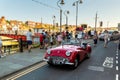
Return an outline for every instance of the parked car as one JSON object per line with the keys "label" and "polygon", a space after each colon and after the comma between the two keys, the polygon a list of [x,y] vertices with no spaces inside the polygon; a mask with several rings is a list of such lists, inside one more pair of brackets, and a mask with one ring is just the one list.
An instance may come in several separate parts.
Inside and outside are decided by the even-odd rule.
{"label": "parked car", "polygon": [[[110,41],[114,40],[118,40],[120,36],[120,33],[118,31],[114,31],[110,30],[112,31],[108,31],[108,33],[110,37]],[[102,32],[98,37],[100,41],[104,41],[104,32]]]}
{"label": "parked car", "polygon": [[90,45],[89,44],[84,42],[84,43],[81,44],[83,45],[79,45],[79,42],[74,40],[70,40],[70,42],[65,42],[61,45],[57,47],[49,49],[46,51],[45,55],[43,60],[45,61],[50,65],[69,65],[74,69],[78,67],[79,63],[80,62],[84,59],[86,58],[90,58],[91,53],[92,49]]}
{"label": "parked car", "polygon": [[102,32],[98,37],[100,41],[104,41],[104,33]]}
{"label": "parked car", "polygon": [[118,40],[120,37],[120,33],[117,31],[113,31],[111,35],[110,40]]}

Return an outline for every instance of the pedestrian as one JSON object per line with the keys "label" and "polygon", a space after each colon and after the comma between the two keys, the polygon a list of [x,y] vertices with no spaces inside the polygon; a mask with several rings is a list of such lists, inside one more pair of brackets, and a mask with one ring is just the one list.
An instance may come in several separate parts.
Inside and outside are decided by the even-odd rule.
{"label": "pedestrian", "polygon": [[60,31],[57,36],[58,45],[61,45],[63,38],[62,34],[61,33]]}
{"label": "pedestrian", "polygon": [[42,32],[40,35],[40,49],[43,49],[44,47],[44,34]]}
{"label": "pedestrian", "polygon": [[54,39],[54,34],[51,34],[50,37],[50,48],[52,48]]}
{"label": "pedestrian", "polygon": [[91,35],[91,30],[89,30],[88,33],[89,38],[93,37]]}
{"label": "pedestrian", "polygon": [[80,47],[82,42],[83,36],[83,32],[81,31],[80,30],[77,36],[77,40],[79,41]]}
{"label": "pedestrian", "polygon": [[75,40],[77,43],[77,39],[78,35],[77,32],[75,32]]}
{"label": "pedestrian", "polygon": [[50,38],[48,32],[47,31],[45,32],[46,36],[45,34],[44,44],[44,48],[47,49],[48,49],[49,43]]}
{"label": "pedestrian", "polygon": [[106,49],[109,39],[109,34],[107,30],[105,30],[104,33],[104,46]]}
{"label": "pedestrian", "polygon": [[31,52],[32,44],[32,40],[33,38],[31,29],[29,29],[29,30],[26,34],[27,39],[28,51],[29,52]]}
{"label": "pedestrian", "polygon": [[95,48],[96,46],[98,41],[98,37],[97,32],[96,30],[93,36],[94,46]]}

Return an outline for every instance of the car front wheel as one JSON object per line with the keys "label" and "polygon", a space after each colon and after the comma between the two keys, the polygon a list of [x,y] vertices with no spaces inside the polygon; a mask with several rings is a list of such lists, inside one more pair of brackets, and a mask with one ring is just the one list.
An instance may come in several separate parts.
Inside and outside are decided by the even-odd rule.
{"label": "car front wheel", "polygon": [[73,69],[77,68],[79,64],[79,60],[76,58],[74,62],[74,65],[72,67]]}
{"label": "car front wheel", "polygon": [[46,62],[50,65],[48,66],[53,66],[53,64],[49,62]]}
{"label": "car front wheel", "polygon": [[86,56],[87,59],[89,59],[91,55],[90,53],[87,53]]}

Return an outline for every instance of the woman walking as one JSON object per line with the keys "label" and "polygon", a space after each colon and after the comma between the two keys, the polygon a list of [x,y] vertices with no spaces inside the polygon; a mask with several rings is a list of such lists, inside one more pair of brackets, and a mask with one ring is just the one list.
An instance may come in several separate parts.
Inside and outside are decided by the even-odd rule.
{"label": "woman walking", "polygon": [[94,46],[95,47],[96,47],[98,40],[98,36],[96,30],[93,36]]}
{"label": "woman walking", "polygon": [[109,35],[107,30],[105,30],[104,33],[104,46],[106,49],[109,39]]}
{"label": "woman walking", "polygon": [[31,52],[32,44],[32,40],[33,38],[31,29],[29,29],[29,30],[26,34],[27,39],[28,51],[29,52]]}

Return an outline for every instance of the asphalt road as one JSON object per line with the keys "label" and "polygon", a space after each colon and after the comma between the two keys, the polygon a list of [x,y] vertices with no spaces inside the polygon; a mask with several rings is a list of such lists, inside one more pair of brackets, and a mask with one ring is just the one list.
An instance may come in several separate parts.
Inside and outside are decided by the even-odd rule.
{"label": "asphalt road", "polygon": [[93,47],[93,49],[92,54],[90,59],[87,59],[80,63],[80,64],[77,69],[73,70],[72,70],[66,66],[62,67],[56,66],[53,67],[48,65],[49,64],[46,64],[41,67],[40,67],[37,69],[23,76],[18,78],[17,80],[120,80],[120,70],[119,72],[120,64],[120,51],[117,50],[117,43],[115,42],[111,42],[109,43],[107,48],[104,48],[103,46],[103,42],[98,42],[100,43],[96,46],[98,47]]}

